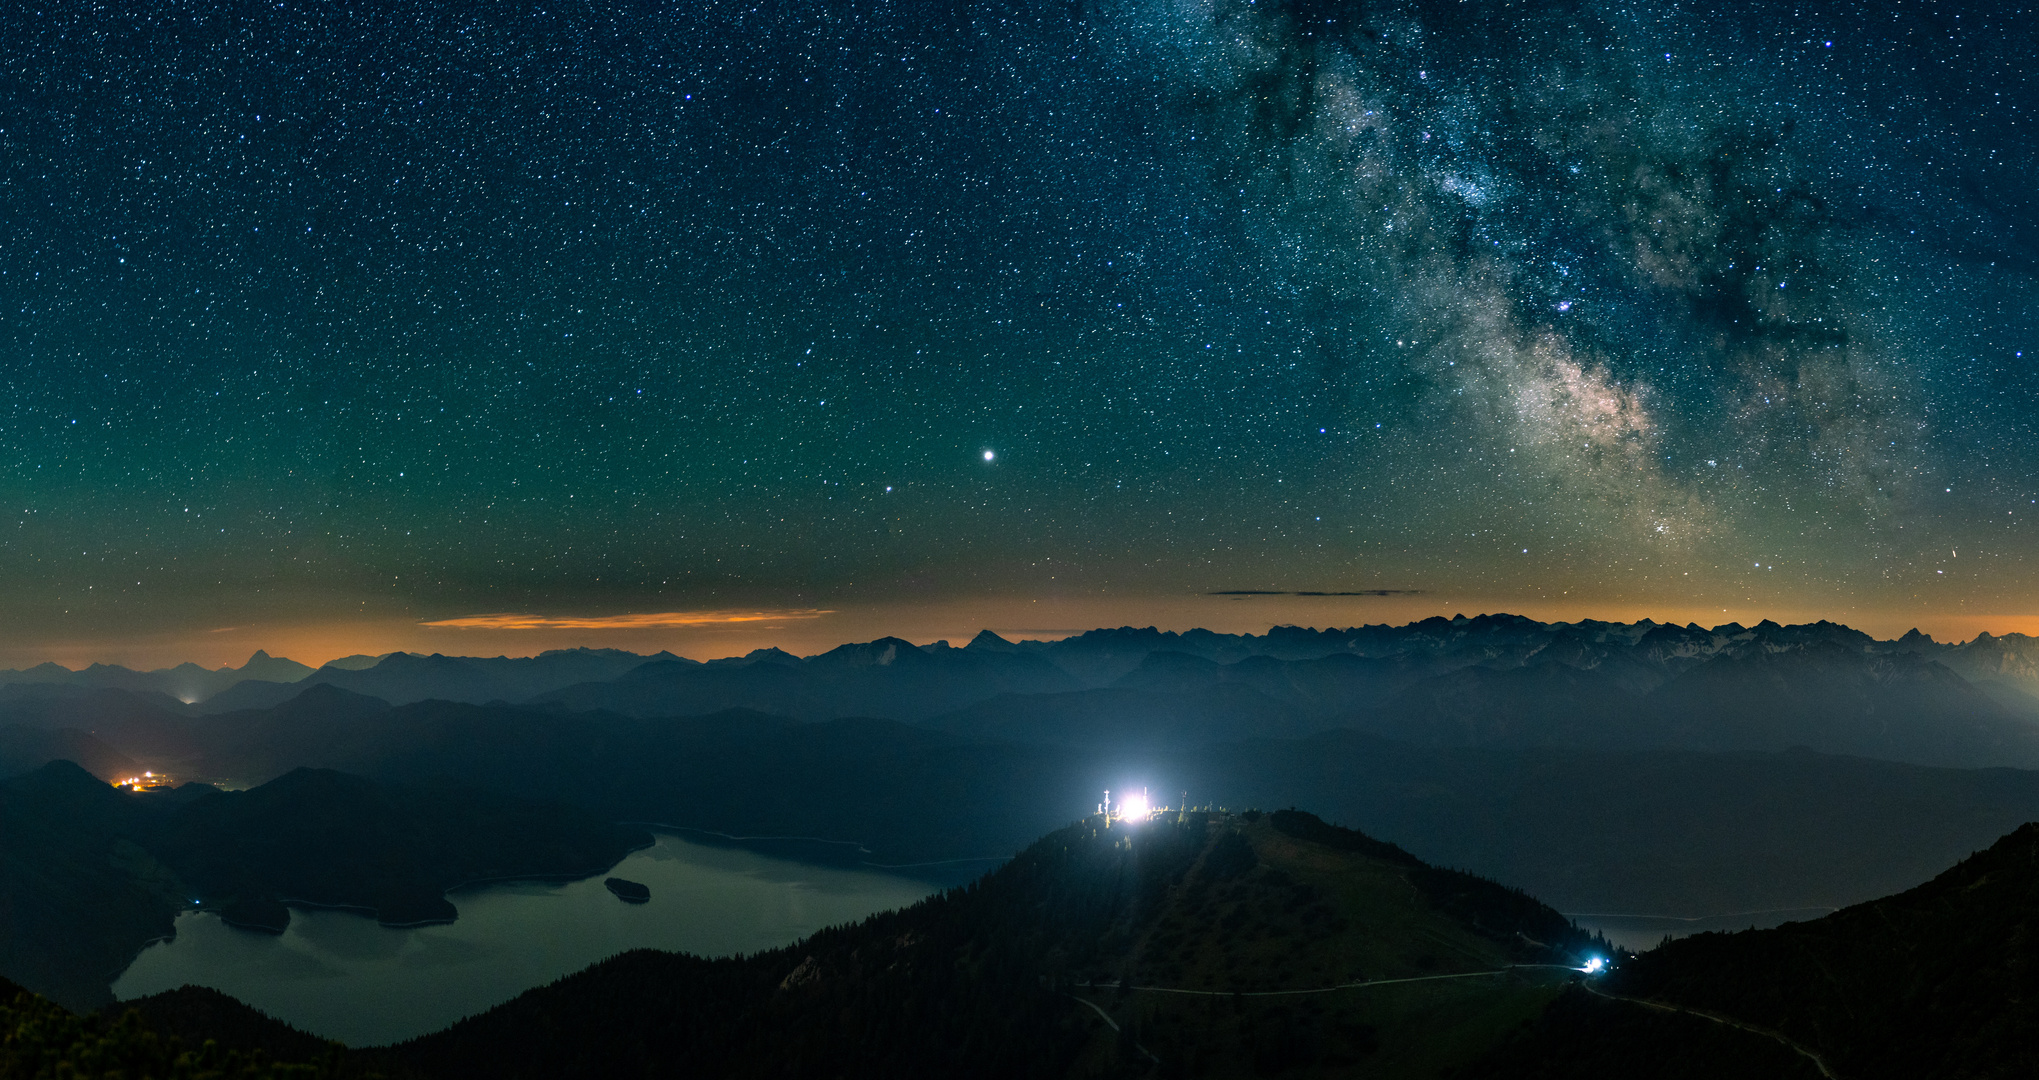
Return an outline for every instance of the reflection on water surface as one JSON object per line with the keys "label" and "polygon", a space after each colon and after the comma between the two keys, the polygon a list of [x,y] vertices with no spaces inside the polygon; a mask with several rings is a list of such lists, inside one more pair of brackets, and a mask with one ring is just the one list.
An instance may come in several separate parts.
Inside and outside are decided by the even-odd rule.
{"label": "reflection on water surface", "polygon": [[931,882],[868,869],[809,864],[661,834],[654,846],[634,854],[609,873],[650,886],[649,904],[622,903],[603,887],[601,876],[567,884],[485,885],[449,894],[461,916],[452,924],[400,930],[381,927],[370,918],[340,912],[295,910],[282,937],[231,929],[210,914],[190,913],[178,917],[175,940],[146,948],[113,986],[122,1000],[190,984],[213,987],[305,1030],[355,1046],[379,1045],[426,1033],[619,952],[644,947],[714,956],[780,947],[821,928],[914,903],[936,889]]}

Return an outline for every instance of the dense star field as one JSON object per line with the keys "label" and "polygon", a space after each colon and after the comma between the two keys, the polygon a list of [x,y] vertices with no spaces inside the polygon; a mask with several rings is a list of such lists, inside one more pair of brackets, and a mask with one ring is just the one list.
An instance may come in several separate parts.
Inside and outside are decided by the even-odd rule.
{"label": "dense star field", "polygon": [[2038,12],[2008,6],[1099,0],[1091,4],[798,1],[774,4],[16,4],[0,25],[0,502],[15,520],[0,538],[9,639],[99,640],[298,620],[822,609],[1002,596],[1179,597],[1230,590],[1407,591],[1561,614],[1656,603],[1666,613],[1815,609],[1838,618],[2032,615],[2039,488]]}

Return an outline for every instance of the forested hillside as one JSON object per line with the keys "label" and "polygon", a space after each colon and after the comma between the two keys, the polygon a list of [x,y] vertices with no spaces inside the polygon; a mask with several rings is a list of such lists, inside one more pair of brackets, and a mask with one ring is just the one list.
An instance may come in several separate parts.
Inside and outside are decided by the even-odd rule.
{"label": "forested hillside", "polygon": [[1402,1076],[1463,1059],[1542,1006],[1563,969],[1510,966],[1566,963],[1588,944],[1558,914],[1515,891],[1463,874],[1435,870],[1393,847],[1291,811],[1279,815],[1194,813],[1108,827],[1098,818],[1053,833],[980,882],[768,954],[715,961],[641,951],[619,957],[396,1050],[396,1059],[439,1077],[642,1076],[662,1062],[686,1061],[707,1076],[1037,1076],[1143,1074],[1158,1060],[1170,1076],[1222,1076],[1267,1069],[1326,1075],[1371,1060]]}

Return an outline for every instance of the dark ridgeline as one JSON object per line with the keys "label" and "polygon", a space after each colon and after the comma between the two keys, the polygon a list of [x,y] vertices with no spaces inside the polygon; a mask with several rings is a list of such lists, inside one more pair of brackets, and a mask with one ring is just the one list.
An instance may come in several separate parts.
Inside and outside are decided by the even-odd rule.
{"label": "dark ridgeline", "polygon": [[576,809],[448,786],[401,788],[323,770],[299,769],[249,792],[221,792],[204,784],[140,794],[117,790],[66,761],[0,783],[0,820],[7,830],[0,851],[0,909],[6,916],[0,939],[0,969],[17,981],[74,1008],[95,1007],[111,1000],[109,985],[147,942],[170,934],[176,913],[204,906],[243,927],[280,933],[290,918],[283,901],[354,910],[393,925],[452,920],[457,914],[443,893],[464,882],[502,878],[569,879],[599,873],[651,839],[642,830],[616,825]]}
{"label": "dark ridgeline", "polygon": [[[1208,1075],[1357,1064],[1380,1051],[1433,1053],[1451,1025],[1405,1017],[1394,1030],[1376,1024],[1385,986],[1287,998],[1239,997],[1240,992],[1328,987],[1352,981],[1501,971],[1436,985],[1512,1021],[1549,999],[1553,980],[1541,968],[1507,973],[1508,964],[1565,962],[1589,944],[1561,915],[1517,892],[1468,875],[1433,869],[1391,846],[1290,810],[1276,815],[1190,814],[1104,830],[1096,819],[1052,833],[976,884],[757,956],[712,961],[648,951],[627,953],[435,1034],[394,1048],[389,1059],[444,1078],[663,1075],[675,1068],[712,1076],[978,1076],[1145,1075],[1157,1055],[1164,1075]],[[1202,997],[1136,989],[1151,984],[1207,991]],[[1113,1015],[1117,1034],[1084,1000]],[[1489,1041],[1505,1027],[1478,1030]]]}
{"label": "dark ridgeline", "polygon": [[1819,920],[1741,934],[1708,934],[1682,939],[1626,963],[1609,982],[1609,991],[1716,1012],[1780,1032],[1821,1054],[1838,1075],[1851,1078],[2039,1076],[2039,824],[2029,824],[1922,885],[1894,896],[1849,908]]}
{"label": "dark ridgeline", "polygon": [[[1815,1055],[1834,1076],[1855,1080],[1956,1079],[2039,1075],[2039,824],[2028,824],[1924,884],[1903,893],[1849,908],[1817,920],[1731,934],[1710,933],[1679,939],[1619,964],[1592,995],[1575,991],[1558,1000],[1538,1022],[1467,1075],[1467,1080],[1598,1075],[1665,1077],[1729,1075],[1690,1067],[1723,1046],[1749,1064],[1770,1061],[1751,1075],[1818,1076]],[[1753,1038],[1715,1022],[1665,1007],[1710,1014],[1776,1035]],[[1655,1010],[1616,998],[1640,999],[1659,1005]]]}
{"label": "dark ridgeline", "polygon": [[425,1080],[397,1065],[367,1062],[336,1044],[304,1034],[220,994],[189,987],[101,1015],[80,1015],[0,978],[0,1077],[27,1080],[276,1080]]}
{"label": "dark ridgeline", "polygon": [[[2039,824],[2025,827],[1921,887],[1805,924],[1688,938],[1619,962],[1597,981],[1535,963],[1568,963],[1605,948],[1520,891],[1422,863],[1398,847],[1297,812],[1173,815],[1129,829],[1092,820],[1053,833],[975,884],[763,954],[714,960],[644,950],[623,954],[437,1033],[393,1048],[343,1052],[212,991],[184,988],[82,1017],[0,983],[0,1075],[38,1075],[60,1060],[88,1066],[74,1075],[200,1077],[499,1077],[806,1076],[1175,1077],[1359,1075],[1464,1080],[1750,1077],[1977,1078],[2031,1075],[2038,1061]],[[1335,987],[1330,993],[1267,997],[1259,991]]]}
{"label": "dark ridgeline", "polygon": [[[394,1060],[440,1075],[658,1075],[662,1063],[685,1058],[710,1075],[1320,1075],[1449,1076],[1464,1080],[1749,1077],[1972,1078],[2034,1075],[2039,1055],[2039,824],[2027,825],[1919,888],[1771,931],[1697,935],[1622,961],[1604,979],[1532,986],[1489,979],[1472,995],[1443,1003],[1463,1022],[1446,1033],[1458,1054],[1423,1056],[1438,1017],[1376,1012],[1384,986],[1324,998],[1321,1010],[1223,996],[1214,1007],[1117,984],[1251,988],[1312,983],[1371,948],[1373,979],[1577,955],[1584,942],[1561,916],[1519,892],[1426,865],[1393,846],[1295,812],[1160,825],[1125,849],[1083,826],[1052,835],[979,884],[758,958],[712,962],[636,952],[401,1048]],[[1124,1029],[1109,1040],[1080,1006],[1056,1010],[1058,989],[1100,1003]],[[1371,875],[1402,883],[1403,907],[1349,886]],[[1454,937],[1482,945],[1440,963]]]}
{"label": "dark ridgeline", "polygon": [[171,933],[176,912],[191,905],[172,874],[133,837],[149,835],[150,815],[139,796],[123,794],[69,762],[58,762],[0,783],[0,936],[0,975],[75,1009],[93,1008],[112,1000],[110,985],[147,943]]}
{"label": "dark ridgeline", "polygon": [[652,840],[644,830],[615,825],[567,807],[447,785],[395,787],[328,770],[299,769],[250,791],[200,795],[161,823],[157,844],[162,860],[206,897],[294,901],[356,910],[393,926],[452,921],[458,914],[443,893],[464,883],[510,879],[576,879],[600,872]]}

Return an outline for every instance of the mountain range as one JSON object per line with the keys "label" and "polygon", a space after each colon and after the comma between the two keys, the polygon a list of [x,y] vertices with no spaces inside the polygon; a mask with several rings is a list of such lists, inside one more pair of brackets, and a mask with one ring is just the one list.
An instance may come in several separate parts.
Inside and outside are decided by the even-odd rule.
{"label": "mountain range", "polygon": [[[1390,837],[1421,859],[1513,884],[1579,916],[1721,917],[1786,909],[1836,909],[1907,889],[2039,815],[2039,723],[2022,704],[2038,642],[2014,635],[1943,646],[1917,634],[1880,642],[1836,624],[1703,628],[1601,623],[1555,624],[1486,616],[1334,631],[1276,628],[1262,636],[1105,629],[1054,642],[1013,642],[984,632],[962,649],[886,638],[801,659],[773,649],[707,663],[605,650],[571,650],[522,659],[395,655],[330,664],[291,682],[247,678],[193,704],[100,668],[0,687],[0,807],[12,841],[0,846],[0,973],[69,1003],[103,1002],[108,981],[192,899],[252,928],[281,926],[291,900],[349,906],[397,923],[454,916],[439,893],[472,876],[550,876],[602,869],[643,834],[631,821],[750,837],[816,837],[839,859],[957,881],[997,864],[1111,790],[1136,785],[1213,808],[1304,806]],[[287,843],[264,822],[321,822],[346,882],[288,868]],[[147,771],[186,786],[137,794],[107,786]],[[527,842],[503,841],[487,822],[519,822]],[[257,654],[256,672],[287,663]]]}
{"label": "mountain range", "polygon": [[340,660],[315,670],[258,652],[243,668],[206,671],[193,665],[146,673],[100,664],[75,673],[52,664],[0,675],[0,723],[97,729],[108,714],[150,707],[166,715],[221,715],[273,708],[316,686],[330,686],[397,705],[436,700],[663,718],[747,709],[803,721],[880,717],[957,734],[1019,742],[1154,748],[1355,729],[1429,746],[1634,750],[1775,751],[1794,747],[1931,765],[2039,767],[2039,638],[1983,635],[1962,644],[1940,644],[1915,631],[1886,642],[1834,623],[1685,626],[1652,623],[1541,623],[1514,615],[1485,615],[1335,630],[1277,627],[1262,635],[1122,628],[1049,641],[1010,642],[986,630],[961,649],[883,638],[801,658],[773,649],[702,663],[663,653],[648,656],[608,649],[557,650],[523,658],[396,654]]}

